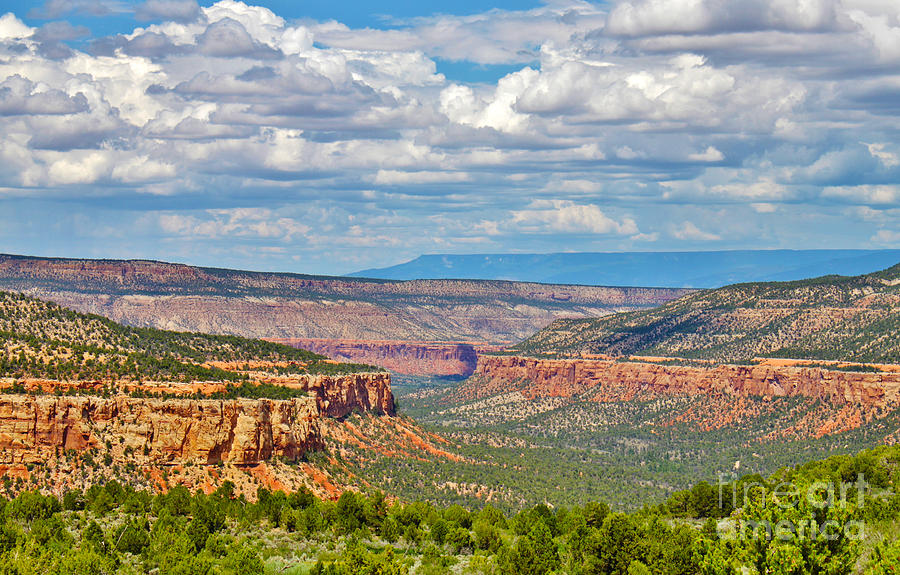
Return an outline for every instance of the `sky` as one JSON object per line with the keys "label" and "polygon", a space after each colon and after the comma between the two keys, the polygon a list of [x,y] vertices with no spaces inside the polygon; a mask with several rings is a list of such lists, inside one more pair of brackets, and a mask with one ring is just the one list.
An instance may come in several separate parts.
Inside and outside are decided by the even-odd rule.
{"label": "sky", "polygon": [[893,0],[670,0],[475,2],[354,1],[200,2],[193,0],[49,0],[0,2],[0,252],[63,257],[144,258],[234,268],[333,274],[395,264],[425,253],[466,253],[900,247],[900,4]]}

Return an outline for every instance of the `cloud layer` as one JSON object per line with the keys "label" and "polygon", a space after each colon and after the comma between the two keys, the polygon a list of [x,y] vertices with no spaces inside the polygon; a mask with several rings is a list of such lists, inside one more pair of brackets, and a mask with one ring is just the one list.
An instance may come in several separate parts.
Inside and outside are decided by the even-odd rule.
{"label": "cloud layer", "polygon": [[[140,24],[124,34],[102,37],[64,21],[28,26],[25,14],[0,16],[0,153],[0,237],[11,251],[187,259],[194,262],[336,273],[391,263],[426,252],[897,246],[900,196],[900,8],[887,0],[749,0],[738,4],[716,0],[629,0],[607,8],[583,1],[553,1],[533,10],[419,18],[379,28],[351,29],[338,21],[286,20],[267,8],[226,0],[202,8],[192,0],[149,0],[134,9],[107,2],[108,11],[132,10]],[[512,69],[490,84],[440,73],[446,61]],[[66,17],[74,5],[51,1],[39,10],[39,18]]]}

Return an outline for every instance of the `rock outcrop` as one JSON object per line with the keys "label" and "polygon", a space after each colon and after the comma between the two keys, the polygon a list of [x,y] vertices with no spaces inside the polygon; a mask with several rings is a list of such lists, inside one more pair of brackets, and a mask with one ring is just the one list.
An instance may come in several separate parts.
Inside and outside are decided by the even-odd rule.
{"label": "rock outcrop", "polygon": [[146,464],[186,463],[211,464],[226,462],[242,465],[253,464],[276,457],[295,459],[323,445],[319,427],[319,412],[314,398],[298,398],[287,400],[144,399],[121,396],[108,398],[89,396],[38,396],[21,394],[0,395],[0,463],[40,463],[65,451],[95,448],[110,454],[116,462]]}
{"label": "rock outcrop", "polygon": [[[196,399],[196,396],[226,392],[225,384],[218,383],[196,383],[146,382],[139,384],[123,384],[120,389],[163,395],[155,398],[142,398],[123,395],[102,398],[99,394],[106,388],[104,382],[63,382],[37,379],[20,381],[28,393],[0,393],[0,464],[40,463],[68,451],[96,448],[98,453],[111,455],[115,462],[147,465],[218,464],[252,465],[275,458],[293,460],[324,445],[320,429],[323,418],[342,418],[352,413],[396,414],[389,373],[382,372],[363,372],[343,375],[257,375],[256,381],[301,389],[308,392],[307,396],[284,400],[240,398],[236,399]],[[55,391],[65,391],[80,395],[49,395]],[[9,385],[13,382],[7,378],[2,384]]]}
{"label": "rock outcrop", "polygon": [[317,375],[305,376],[304,387],[313,394],[317,402],[317,408],[322,417],[341,418],[355,412],[372,412],[380,414],[395,415],[394,399],[391,389],[390,373],[358,373],[337,376],[327,375]]}
{"label": "rock outcrop", "polygon": [[599,401],[624,401],[644,395],[681,394],[685,395],[724,394],[736,396],[799,396],[823,400],[836,404],[859,404],[870,407],[877,407],[896,403],[900,397],[900,373],[881,373],[853,372],[804,367],[786,367],[763,365],[722,365],[700,367],[606,360],[580,359],[544,359],[510,356],[480,356],[474,380],[466,389],[473,397],[488,397],[515,388],[530,397],[579,397]]}
{"label": "rock outcrop", "polygon": [[398,341],[312,339],[273,339],[273,341],[319,353],[338,360],[377,365],[397,373],[410,375],[471,376],[477,365],[477,350],[486,348],[495,350],[500,348],[468,343]]}

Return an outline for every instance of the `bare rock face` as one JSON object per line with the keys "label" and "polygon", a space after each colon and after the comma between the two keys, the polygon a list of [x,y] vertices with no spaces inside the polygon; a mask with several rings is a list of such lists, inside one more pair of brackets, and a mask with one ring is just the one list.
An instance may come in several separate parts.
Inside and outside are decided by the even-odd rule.
{"label": "bare rock face", "polygon": [[355,411],[394,415],[395,411],[394,400],[391,388],[390,373],[358,373],[337,376],[329,375],[306,376],[305,388],[315,396],[320,414],[324,417],[341,418]]}
{"label": "bare rock face", "polygon": [[835,404],[858,404],[868,407],[878,407],[896,403],[900,397],[900,373],[874,373],[852,372],[803,367],[724,365],[705,367],[678,366],[590,359],[543,359],[509,356],[480,356],[475,381],[467,390],[474,397],[492,396],[515,387],[530,397],[569,397],[577,395],[598,401],[625,401],[641,395],[678,394],[692,395],[709,394],[723,394],[737,396],[799,396],[823,400]]}
{"label": "bare rock face", "polygon": [[[336,359],[376,365],[400,374],[419,375],[462,376],[467,377],[473,374],[477,365],[477,357],[476,344],[468,343],[372,340],[348,340],[295,338],[293,339],[273,339],[272,341],[312,351]],[[486,346],[477,345],[478,350]]]}
{"label": "bare rock face", "polygon": [[[303,375],[290,380],[282,378],[272,382],[306,390],[310,395],[289,400],[251,399],[136,398],[123,395],[108,398],[87,395],[65,396],[18,394],[0,394],[0,464],[40,463],[67,450],[81,451],[92,448],[111,455],[116,462],[155,465],[194,463],[199,464],[231,463],[238,465],[252,465],[278,457],[293,460],[324,445],[320,430],[322,418],[340,418],[355,412],[369,412],[390,415],[395,413],[389,373],[357,373],[345,375]],[[177,394],[177,386],[155,391]],[[195,386],[187,386],[183,393],[197,393]],[[222,391],[221,386],[213,386],[209,391]]]}
{"label": "bare rock face", "polygon": [[287,400],[142,399],[123,396],[108,398],[88,396],[64,397],[20,395],[0,395],[0,463],[39,463],[70,448],[79,451],[95,447],[110,453],[116,462],[145,464],[186,463],[212,464],[222,462],[253,464],[276,457],[294,459],[322,445],[318,410],[315,398],[298,398]]}

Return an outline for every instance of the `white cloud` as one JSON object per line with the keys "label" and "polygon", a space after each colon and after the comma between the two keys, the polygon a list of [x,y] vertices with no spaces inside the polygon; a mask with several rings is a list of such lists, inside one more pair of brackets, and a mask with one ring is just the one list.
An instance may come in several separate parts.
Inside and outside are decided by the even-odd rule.
{"label": "white cloud", "polygon": [[754,200],[776,200],[786,198],[789,194],[788,188],[768,177],[763,177],[759,181],[744,183],[731,183],[712,186],[709,191],[713,195],[739,199]]}
{"label": "white cloud", "polygon": [[92,151],[88,152],[78,152],[68,154],[52,162],[49,166],[47,182],[51,185],[84,184],[93,183],[107,176],[113,166],[113,159],[111,154],[105,151]]}
{"label": "white cloud", "polygon": [[384,185],[405,185],[446,183],[465,182],[471,179],[469,174],[458,172],[411,171],[385,170],[379,170],[376,174],[373,180],[375,184]]}
{"label": "white cloud", "polygon": [[585,233],[596,234],[633,235],[640,233],[633,219],[627,218],[617,221],[609,217],[596,205],[584,205],[562,200],[535,200],[524,209],[512,211],[512,221],[526,231],[566,233],[573,234]]}
{"label": "white cloud", "polygon": [[822,192],[823,197],[838,198],[844,199],[851,202],[860,204],[879,205],[900,204],[900,185],[862,185],[858,186],[832,186],[824,188]]}
{"label": "white cloud", "polygon": [[888,144],[884,143],[871,143],[866,145],[871,155],[879,160],[885,167],[890,168],[900,165],[900,159],[897,154],[887,150]]}
{"label": "white cloud", "polygon": [[35,29],[26,25],[13,14],[10,12],[0,16],[0,40],[27,38],[34,34]]}
{"label": "white cloud", "polygon": [[712,241],[722,239],[719,235],[701,230],[693,223],[689,221],[685,221],[682,225],[676,228],[672,231],[672,235],[676,238],[681,240],[696,241]]}
{"label": "white cloud", "polygon": [[900,231],[883,229],[877,232],[870,240],[876,243],[894,247],[900,245]]}
{"label": "white cloud", "polygon": [[719,162],[725,159],[724,154],[713,146],[709,146],[702,152],[689,154],[688,159],[692,161],[703,162]]}
{"label": "white cloud", "polygon": [[126,183],[139,183],[156,181],[173,178],[176,174],[176,170],[173,164],[158,162],[145,156],[131,158],[122,163],[117,164],[112,170],[111,177],[116,180]]}
{"label": "white cloud", "polygon": [[567,1],[562,3],[550,2],[531,10],[523,11],[492,10],[484,13],[465,16],[442,15],[405,22],[406,28],[382,30],[368,28],[360,30],[335,22],[322,23],[313,28],[317,41],[330,47],[354,50],[407,51],[422,51],[442,59],[458,61],[462,60],[483,64],[527,63],[533,60],[543,43],[565,44],[573,38],[581,37],[602,28],[605,21],[605,13],[593,4],[581,1]]}
{"label": "white cloud", "polygon": [[754,203],[750,204],[751,208],[756,212],[762,214],[768,214],[776,212],[778,208],[776,204],[762,202],[764,203]]}
{"label": "white cloud", "polygon": [[158,224],[161,230],[169,234],[181,236],[213,239],[235,237],[246,237],[287,241],[304,236],[310,231],[310,227],[291,218],[280,217],[271,210],[260,208],[236,208],[221,210],[207,210],[200,216],[171,213],[163,213],[158,216]]}

